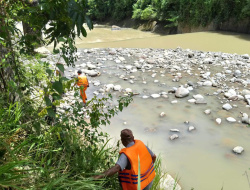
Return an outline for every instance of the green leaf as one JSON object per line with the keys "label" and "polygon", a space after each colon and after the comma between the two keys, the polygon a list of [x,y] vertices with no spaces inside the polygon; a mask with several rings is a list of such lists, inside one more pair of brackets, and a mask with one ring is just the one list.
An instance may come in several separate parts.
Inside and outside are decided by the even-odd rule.
{"label": "green leaf", "polygon": [[62,37],[61,37],[57,39],[59,40],[57,41],[62,42],[66,42],[66,40]]}
{"label": "green leaf", "polygon": [[53,73],[54,72],[50,69],[46,69],[46,74],[47,72],[50,77]]}
{"label": "green leaf", "polygon": [[53,109],[52,108],[48,108],[47,111],[49,116],[54,117],[55,117],[55,113]]}
{"label": "green leaf", "polygon": [[119,110],[122,111],[123,109],[123,107],[122,103],[119,103]]}
{"label": "green leaf", "polygon": [[89,29],[92,30],[93,28],[93,24],[89,17],[86,15],[85,18],[85,20]]}
{"label": "green leaf", "polygon": [[54,100],[59,100],[63,98],[58,94],[56,93],[53,93],[52,96]]}
{"label": "green leaf", "polygon": [[63,92],[63,86],[61,82],[59,81],[55,81],[57,82],[54,82],[52,86],[53,88],[54,89],[60,94],[64,93]]}
{"label": "green leaf", "polygon": [[59,49],[53,49],[53,53],[58,54],[60,52]]}
{"label": "green leaf", "polygon": [[87,37],[87,33],[84,27],[82,25],[81,30],[81,32],[84,37]]}
{"label": "green leaf", "polygon": [[49,97],[45,96],[45,101],[47,106],[51,106],[52,104],[51,99],[50,101]]}
{"label": "green leaf", "polygon": [[69,81],[71,79],[65,78],[67,77],[62,77],[61,80],[64,81]]}
{"label": "green leaf", "polygon": [[64,73],[64,68],[63,64],[56,64],[56,65],[59,69],[60,71]]}

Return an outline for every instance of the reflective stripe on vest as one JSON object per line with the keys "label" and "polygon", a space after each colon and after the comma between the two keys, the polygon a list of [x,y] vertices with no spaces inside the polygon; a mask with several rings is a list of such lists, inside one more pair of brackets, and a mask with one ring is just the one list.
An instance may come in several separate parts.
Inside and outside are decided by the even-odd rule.
{"label": "reflective stripe on vest", "polygon": [[86,76],[83,76],[79,75],[77,81],[77,85],[80,86],[84,86],[84,87],[88,86],[88,81]]}
{"label": "reflective stripe on vest", "polygon": [[141,176],[141,189],[143,189],[153,180],[155,176],[155,172],[153,163],[152,158],[146,147],[143,142],[139,140],[135,140],[135,144],[131,147],[125,148],[120,151],[120,154],[123,153],[126,155],[129,160],[131,165],[131,169],[129,170],[126,169],[120,172],[119,173],[119,180],[122,186],[123,190],[137,190],[138,178],[138,154],[140,158],[141,173],[140,178]]}

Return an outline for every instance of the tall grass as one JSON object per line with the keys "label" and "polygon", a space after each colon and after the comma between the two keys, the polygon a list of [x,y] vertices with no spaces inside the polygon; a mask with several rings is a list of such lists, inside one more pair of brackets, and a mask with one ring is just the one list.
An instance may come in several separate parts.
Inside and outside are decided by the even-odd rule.
{"label": "tall grass", "polygon": [[163,170],[165,169],[162,168],[162,159],[160,155],[158,156],[157,157],[157,158],[154,164],[156,175],[154,179],[153,184],[151,189],[154,190],[159,190],[160,188],[160,184],[161,180],[165,178],[167,176],[167,172]]}

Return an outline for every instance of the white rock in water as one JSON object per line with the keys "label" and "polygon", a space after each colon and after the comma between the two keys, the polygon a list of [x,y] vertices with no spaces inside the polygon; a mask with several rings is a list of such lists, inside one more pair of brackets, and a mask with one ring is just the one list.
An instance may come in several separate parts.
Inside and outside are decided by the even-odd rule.
{"label": "white rock in water", "polygon": [[125,58],[123,57],[119,57],[117,58],[121,61],[125,61]]}
{"label": "white rock in water", "polygon": [[236,120],[234,118],[230,117],[228,117],[227,120],[229,122],[236,122]]}
{"label": "white rock in water", "polygon": [[116,91],[121,91],[122,89],[121,85],[115,85],[113,89]]}
{"label": "white rock in water", "polygon": [[127,93],[132,93],[132,89],[128,88],[126,88],[125,91]]}
{"label": "white rock in water", "polygon": [[126,65],[125,68],[126,70],[130,70],[134,67],[131,65]]}
{"label": "white rock in water", "polygon": [[179,132],[179,130],[177,129],[170,129],[171,132]]}
{"label": "white rock in water", "polygon": [[160,189],[165,190],[173,190],[173,189],[177,190],[181,190],[181,187],[180,186],[173,177],[168,174],[167,175],[166,179],[165,177],[162,177],[160,180]]}
{"label": "white rock in water", "polygon": [[180,137],[176,134],[172,134],[174,135],[170,136],[170,140],[173,140],[178,138]]}
{"label": "white rock in water", "polygon": [[198,94],[197,95],[193,95],[193,98],[197,100],[198,99],[204,99],[204,97],[202,95]]}
{"label": "white rock in water", "polygon": [[190,131],[195,130],[195,127],[193,126],[189,126],[188,130]]}
{"label": "white rock in water", "polygon": [[87,63],[87,66],[89,70],[97,69],[96,68],[96,66],[90,63]]}
{"label": "white rock in water", "polygon": [[94,82],[93,86],[94,85],[95,86],[99,86],[100,84],[100,82]]}
{"label": "white rock in water", "polygon": [[145,95],[141,97],[144,99],[146,99],[150,97]]}
{"label": "white rock in water", "polygon": [[236,146],[233,150],[235,153],[240,154],[244,151],[243,147],[239,146]]}
{"label": "white rock in water", "polygon": [[227,74],[231,74],[233,72],[230,70],[226,70],[225,73]]}
{"label": "white rock in water", "polygon": [[250,120],[248,114],[244,113],[242,115],[242,123],[250,124]]}
{"label": "white rock in water", "polygon": [[127,125],[127,122],[123,122],[124,125]]}
{"label": "white rock in water", "polygon": [[224,96],[228,98],[234,96],[238,95],[237,94],[235,90],[233,89],[229,89],[231,90],[227,90],[229,91],[225,93]]}
{"label": "white rock in water", "polygon": [[188,102],[193,103],[197,102],[196,101],[195,99],[189,99]]}
{"label": "white rock in water", "polygon": [[171,101],[172,104],[175,104],[179,102],[176,100]]}
{"label": "white rock in water", "polygon": [[211,111],[212,110],[208,109],[204,111],[205,115],[206,113],[207,115],[211,113]]}
{"label": "white rock in water", "polygon": [[99,93],[96,91],[94,91],[93,94],[97,96]]}
{"label": "white rock in water", "polygon": [[105,89],[107,92],[114,88],[114,85],[112,84],[107,84],[106,87],[106,89]]}
{"label": "white rock in water", "polygon": [[153,79],[156,75],[156,73],[154,73],[150,76],[152,76]]}
{"label": "white rock in water", "polygon": [[160,96],[160,94],[152,94],[151,97],[154,98],[159,98]]}
{"label": "white rock in water", "polygon": [[232,109],[232,107],[228,102],[226,105],[225,103],[222,107],[223,109],[228,110]]}
{"label": "white rock in water", "polygon": [[205,86],[212,86],[213,83],[210,81],[205,81],[205,83],[204,81],[202,85]]}
{"label": "white rock in water", "polygon": [[128,81],[132,84],[134,84],[134,81],[132,80]]}
{"label": "white rock in water", "polygon": [[189,90],[188,89],[183,87],[182,85],[181,87],[180,87],[176,90],[175,95],[176,97],[181,98],[185,97],[189,95]]}
{"label": "white rock in water", "polygon": [[100,93],[104,93],[106,91],[104,89],[100,88],[99,91]]}
{"label": "white rock in water", "polygon": [[222,120],[219,118],[217,118],[216,121],[217,124],[221,124]]}
{"label": "white rock in water", "polygon": [[122,63],[121,62],[121,61],[117,59],[114,61],[118,64]]}
{"label": "white rock in water", "polygon": [[160,117],[162,117],[166,116],[165,112],[161,112],[160,115]]}
{"label": "white rock in water", "polygon": [[154,80],[154,83],[158,83],[160,81],[158,80]]}
{"label": "white rock in water", "polygon": [[248,95],[250,95],[250,90],[244,89],[242,92],[242,94],[243,96]]}

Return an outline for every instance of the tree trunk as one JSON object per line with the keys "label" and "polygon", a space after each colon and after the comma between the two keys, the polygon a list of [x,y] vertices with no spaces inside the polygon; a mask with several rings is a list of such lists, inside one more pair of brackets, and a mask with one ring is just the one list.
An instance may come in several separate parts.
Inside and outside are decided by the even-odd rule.
{"label": "tree trunk", "polygon": [[[37,31],[33,30],[32,26],[29,25],[29,23],[22,22],[23,28],[23,32],[26,37],[26,43],[29,44],[30,47],[32,47],[32,50],[33,52],[35,47],[40,47],[41,45],[42,34],[41,31]],[[36,0],[34,0],[29,3],[30,8],[31,7],[39,6],[38,5],[38,1]]]}

